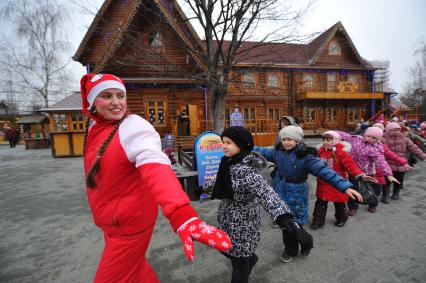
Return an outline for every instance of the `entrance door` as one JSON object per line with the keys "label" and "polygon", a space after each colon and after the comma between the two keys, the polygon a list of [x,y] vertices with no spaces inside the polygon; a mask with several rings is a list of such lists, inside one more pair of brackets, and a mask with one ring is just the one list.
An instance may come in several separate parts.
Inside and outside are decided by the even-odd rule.
{"label": "entrance door", "polygon": [[190,105],[192,104],[188,105],[188,109],[189,113],[188,112],[189,119],[190,136],[197,136],[199,133],[199,124],[198,113],[198,109],[197,105]]}
{"label": "entrance door", "polygon": [[340,108],[332,105],[328,105],[325,109],[325,120],[324,118],[325,123],[324,123],[327,127],[332,128],[338,128],[340,121]]}

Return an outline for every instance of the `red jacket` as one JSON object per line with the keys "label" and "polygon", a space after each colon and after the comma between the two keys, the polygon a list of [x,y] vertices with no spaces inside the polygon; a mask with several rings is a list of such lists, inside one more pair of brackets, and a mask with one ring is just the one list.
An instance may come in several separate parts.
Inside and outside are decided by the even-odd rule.
{"label": "red jacket", "polygon": [[[344,178],[348,180],[348,173],[355,177],[363,174],[363,173],[356,163],[355,163],[350,155],[344,149],[344,144],[338,143],[333,150],[327,149],[322,146],[318,152],[318,156],[322,159],[335,171]],[[348,202],[348,195],[340,192],[336,189],[324,181],[317,177],[317,187],[316,196],[321,199],[326,201],[339,202]]]}
{"label": "red jacket", "polygon": [[[87,195],[95,224],[111,235],[132,234],[154,227],[158,212],[158,204],[162,209],[163,213],[169,220],[175,231],[187,220],[197,215],[194,209],[190,206],[190,202],[171,168],[169,159],[161,150],[161,143],[159,135],[147,121],[136,115],[130,115],[122,122],[107,148],[100,161],[100,168],[95,178],[97,187],[93,189],[87,188]],[[109,123],[94,123],[89,130],[84,157],[84,164],[86,176],[94,163],[99,148],[115,126]]]}

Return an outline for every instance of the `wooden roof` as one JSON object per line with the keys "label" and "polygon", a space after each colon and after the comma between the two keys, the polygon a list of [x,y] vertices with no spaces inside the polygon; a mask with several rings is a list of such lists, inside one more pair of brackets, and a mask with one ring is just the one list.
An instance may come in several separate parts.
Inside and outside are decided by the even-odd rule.
{"label": "wooden roof", "polygon": [[[328,46],[330,42],[334,37],[338,31],[342,33],[346,39],[352,52],[359,61],[360,67],[365,68],[372,69],[372,66],[365,61],[359,54],[352,41],[340,21],[334,25],[322,33],[308,44],[278,43],[266,43],[247,41],[242,43],[236,54],[236,66],[251,65],[258,65],[284,67],[313,67],[321,55]],[[224,45],[223,49],[227,49],[231,42],[227,41]]]}
{"label": "wooden roof", "polygon": [[74,93],[49,107],[40,109],[39,111],[45,112],[64,111],[75,111],[82,110],[82,102],[80,92],[74,92]]}
{"label": "wooden roof", "polygon": [[47,116],[38,114],[39,115],[30,115],[21,117],[17,123],[20,124],[33,124],[48,123],[48,118]]}

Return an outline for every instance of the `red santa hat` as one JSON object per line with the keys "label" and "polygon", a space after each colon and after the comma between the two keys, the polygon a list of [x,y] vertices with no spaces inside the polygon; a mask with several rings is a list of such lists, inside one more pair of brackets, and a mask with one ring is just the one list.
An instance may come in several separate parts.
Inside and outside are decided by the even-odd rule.
{"label": "red santa hat", "polygon": [[108,89],[118,89],[126,93],[126,89],[123,80],[111,74],[87,74],[82,77],[80,82],[81,88],[82,103],[83,113],[87,113],[87,109],[92,106],[95,100],[99,94]]}

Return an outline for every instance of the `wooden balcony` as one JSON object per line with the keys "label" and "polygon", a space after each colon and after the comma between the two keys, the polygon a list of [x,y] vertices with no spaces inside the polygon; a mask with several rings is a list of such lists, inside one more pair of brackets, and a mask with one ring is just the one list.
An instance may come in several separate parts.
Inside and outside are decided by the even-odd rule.
{"label": "wooden balcony", "polygon": [[361,82],[359,83],[351,82],[302,82],[296,84],[296,100],[313,99],[311,100],[328,99],[346,99],[344,100],[353,99],[359,100],[372,99],[384,99],[384,94],[382,91],[382,84],[374,84],[374,85],[370,82]]}

